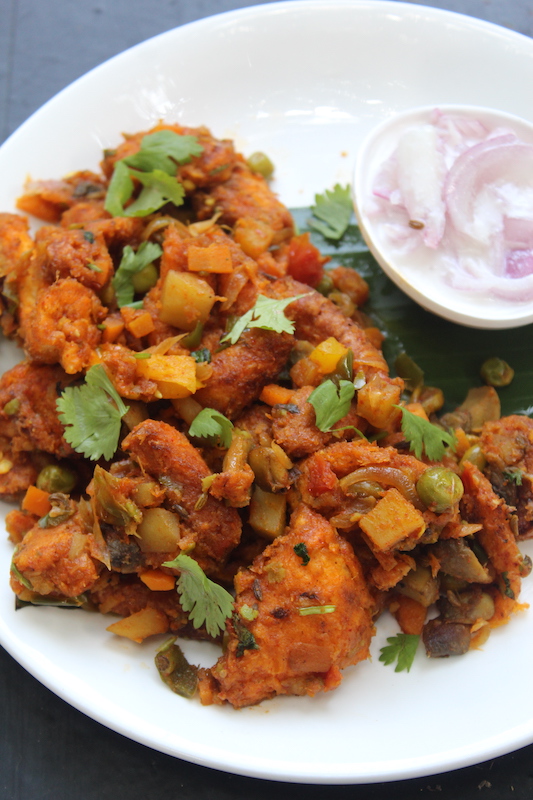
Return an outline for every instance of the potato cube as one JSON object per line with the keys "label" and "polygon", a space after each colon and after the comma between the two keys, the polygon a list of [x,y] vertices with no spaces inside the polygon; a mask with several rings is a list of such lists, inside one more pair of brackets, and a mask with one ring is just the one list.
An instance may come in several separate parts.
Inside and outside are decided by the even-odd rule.
{"label": "potato cube", "polygon": [[372,547],[379,551],[389,551],[406,539],[418,539],[423,533],[425,529],[425,522],[421,513],[407,500],[400,493],[397,489],[391,487],[369,512],[360,519],[359,525],[368,538]]}

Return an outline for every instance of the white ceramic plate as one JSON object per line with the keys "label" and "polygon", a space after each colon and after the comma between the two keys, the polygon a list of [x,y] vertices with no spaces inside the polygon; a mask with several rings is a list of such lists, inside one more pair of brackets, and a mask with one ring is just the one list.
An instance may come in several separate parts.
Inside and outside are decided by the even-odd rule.
{"label": "white ceramic plate", "polygon": [[[28,174],[35,178],[59,177],[78,168],[96,168],[103,147],[116,146],[120,132],[145,129],[161,117],[191,124],[207,124],[217,136],[232,136],[246,154],[258,149],[267,151],[277,166],[277,191],[291,207],[309,204],[315,192],[350,180],[357,148],[370,127],[396,112],[416,105],[477,103],[527,117],[533,82],[533,40],[476,20],[419,6],[376,0],[357,2],[298,0],[232,12],[168,32],[113,59],[67,88],[25,123],[0,149],[0,209],[9,211]],[[238,712],[226,707],[204,707],[171,694],[153,669],[154,642],[138,646],[108,634],[103,616],[32,607],[15,613],[7,578],[12,547],[1,541],[0,641],[30,672],[68,702],[117,731],[164,752],[222,770],[271,779],[317,783],[375,782],[430,774],[477,762],[533,742],[533,696],[529,688],[533,653],[533,614],[525,613],[494,633],[485,647],[462,658],[430,661],[419,655],[409,675],[378,663],[379,649],[396,628],[387,618],[380,621],[372,650],[374,659],[347,671],[340,689],[314,698],[283,698]],[[187,650],[192,659],[208,665],[216,660],[215,648],[194,645]],[[14,355],[4,343],[0,357],[7,367]],[[533,579],[525,582],[524,601],[533,594]]]}

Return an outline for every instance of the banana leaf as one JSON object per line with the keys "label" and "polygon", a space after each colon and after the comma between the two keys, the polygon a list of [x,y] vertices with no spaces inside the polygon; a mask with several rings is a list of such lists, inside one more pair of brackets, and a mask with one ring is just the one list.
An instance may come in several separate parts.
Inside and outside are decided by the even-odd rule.
{"label": "banana leaf", "polygon": [[470,388],[483,385],[480,375],[480,367],[486,359],[497,356],[505,360],[515,371],[514,379],[509,386],[498,389],[503,415],[515,413],[533,416],[533,325],[504,330],[487,330],[475,329],[449,322],[423,309],[400,290],[384,273],[369,251],[357,226],[353,220],[340,242],[331,241],[309,228],[307,222],[311,215],[310,209],[297,209],[292,212],[299,231],[310,231],[312,241],[323,253],[331,257],[330,267],[339,264],[356,269],[370,285],[370,299],[364,309],[386,336],[383,351],[394,376],[394,360],[402,352],[406,352],[423,371],[425,385],[441,387],[446,399],[445,410],[451,410],[462,402]]}

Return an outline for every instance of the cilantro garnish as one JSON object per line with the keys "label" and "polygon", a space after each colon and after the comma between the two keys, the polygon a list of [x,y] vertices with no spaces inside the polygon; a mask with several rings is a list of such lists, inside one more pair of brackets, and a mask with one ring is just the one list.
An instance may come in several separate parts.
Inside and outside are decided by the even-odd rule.
{"label": "cilantro garnish", "polygon": [[409,672],[413,663],[420,637],[419,635],[399,633],[396,636],[387,638],[388,645],[380,649],[379,661],[387,665],[397,662],[395,672],[405,671]]}
{"label": "cilantro garnish", "polygon": [[156,259],[162,255],[162,248],[157,244],[152,242],[144,241],[139,247],[136,252],[128,245],[124,247],[121,261],[117,270],[112,280],[112,285],[115,293],[118,306],[121,307],[130,304],[133,300],[135,292],[131,278]]}
{"label": "cilantro garnish", "polygon": [[349,411],[351,401],[355,393],[355,387],[351,381],[344,380],[340,380],[338,387],[331,379],[327,379],[314,390],[309,396],[308,401],[315,408],[316,425],[322,432],[329,432],[334,424],[344,417]]}
{"label": "cilantro garnish", "polygon": [[192,156],[198,156],[202,154],[203,148],[198,142],[196,137],[188,135],[181,135],[169,130],[161,130],[144,136],[141,142],[140,150],[133,155],[122,159],[129,166],[145,172],[160,170],[171,176],[175,176],[177,165],[190,162]]}
{"label": "cilantro garnish", "polygon": [[144,187],[136,200],[124,210],[124,215],[130,217],[143,217],[153,213],[168,202],[172,202],[176,206],[182,205],[185,194],[182,184],[161,170],[156,170],[146,173],[130,170],[130,174],[139,180]]}
{"label": "cilantro garnish", "polygon": [[192,622],[194,627],[198,628],[204,624],[208,634],[215,637],[225,628],[225,620],[232,615],[233,607],[233,597],[222,587],[209,579],[195,560],[185,554],[181,554],[171,561],[164,562],[163,566],[180,570],[176,586],[177,590],[180,595],[180,603],[184,611],[189,613],[189,618]]}
{"label": "cilantro garnish", "polygon": [[333,613],[336,609],[336,605],[323,605],[321,606],[313,606],[303,607],[299,608],[299,615],[303,616],[312,615],[319,615]]}
{"label": "cilantro garnish", "polygon": [[238,642],[236,650],[236,656],[241,658],[244,654],[244,651],[248,649],[259,649],[254,636],[252,632],[242,624],[237,615],[233,614],[233,626],[238,639]]}
{"label": "cilantro garnish", "polygon": [[229,342],[234,345],[246,328],[260,328],[277,332],[286,332],[290,334],[294,333],[294,323],[285,316],[284,311],[288,305],[304,296],[304,294],[278,300],[259,295],[253,308],[240,317],[233,326],[230,332],[221,338],[221,343]]}
{"label": "cilantro garnish", "polygon": [[315,205],[311,207],[314,218],[308,221],[309,226],[327,238],[337,240],[343,236],[347,229],[353,213],[353,206],[349,186],[342,187],[337,183],[332,190],[327,190],[322,194],[315,195]]}
{"label": "cilantro garnish", "polygon": [[310,560],[310,557],[308,552],[307,547],[304,542],[300,542],[293,547],[295,554],[301,558],[303,566],[307,566]]}
{"label": "cilantro garnish", "polygon": [[56,404],[60,420],[65,426],[65,439],[75,450],[91,460],[96,460],[103,456],[107,461],[112,458],[118,446],[122,418],[128,410],[112,383],[102,365],[98,364],[90,368],[86,375],[84,384],[77,387],[66,387]]}
{"label": "cilantro garnish", "polygon": [[522,486],[523,472],[520,468],[516,467],[510,467],[502,471],[503,477],[508,481],[518,486]]}
{"label": "cilantro garnish", "polygon": [[[114,216],[144,217],[156,211],[168,202],[178,206],[183,205],[184,189],[176,177],[177,164],[186,163],[203,152],[203,148],[194,136],[182,136],[172,131],[166,130],[143,136],[139,152],[120,160],[116,163],[106,196],[105,209]],[[133,203],[126,207],[133,194],[135,184],[132,177],[141,183],[143,188]]]}
{"label": "cilantro garnish", "polygon": [[233,425],[231,421],[221,413],[212,408],[203,408],[194,419],[189,429],[189,436],[197,438],[204,438],[209,440],[215,444],[219,444],[227,449],[231,443]]}
{"label": "cilantro garnish", "polygon": [[456,444],[456,438],[454,434],[446,431],[431,423],[427,420],[400,406],[395,406],[402,411],[402,431],[406,440],[410,445],[410,449],[419,460],[424,449],[428,460],[439,461],[443,458],[447,445],[453,450]]}

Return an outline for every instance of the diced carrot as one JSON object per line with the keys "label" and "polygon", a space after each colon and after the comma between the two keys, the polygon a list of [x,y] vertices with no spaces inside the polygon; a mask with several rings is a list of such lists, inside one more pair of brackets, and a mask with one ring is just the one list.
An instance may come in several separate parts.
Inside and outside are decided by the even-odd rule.
{"label": "diced carrot", "polygon": [[39,517],[43,517],[50,511],[51,507],[49,500],[49,493],[33,485],[30,485],[27,490],[21,505],[22,510],[26,511]]}
{"label": "diced carrot", "polygon": [[272,406],[280,404],[286,404],[290,403],[294,393],[293,390],[281,386],[276,384],[267,384],[263,389],[259,397],[260,400],[268,405]]}
{"label": "diced carrot", "polygon": [[16,205],[18,209],[37,217],[42,220],[53,223],[59,221],[61,217],[61,213],[62,209],[55,203],[45,200],[38,194],[26,194],[17,199]]}
{"label": "diced carrot", "polygon": [[145,336],[154,331],[155,327],[153,319],[151,315],[148,311],[143,311],[136,314],[130,319],[125,319],[125,324],[128,331],[134,336],[138,338]]}
{"label": "diced carrot", "polygon": [[191,272],[230,273],[233,271],[233,266],[230,248],[224,244],[213,243],[207,247],[190,246],[187,253],[188,269]]}
{"label": "diced carrot", "polygon": [[424,408],[423,405],[417,402],[406,404],[406,409],[417,416],[428,421],[428,417]]}
{"label": "diced carrot", "polygon": [[117,318],[110,317],[104,321],[104,328],[102,334],[102,341],[106,343],[114,343],[118,338],[124,329],[125,326],[124,321]]}
{"label": "diced carrot", "polygon": [[397,594],[395,598],[396,609],[394,611],[394,615],[403,633],[417,635],[421,634],[423,626],[425,621],[427,610],[421,603],[409,597]]}
{"label": "diced carrot", "polygon": [[379,328],[375,327],[369,327],[364,329],[365,334],[367,338],[370,342],[376,349],[380,350],[385,337]]}
{"label": "diced carrot", "polygon": [[164,572],[160,569],[152,569],[144,572],[139,575],[142,582],[152,591],[167,591],[175,589],[176,577]]}

